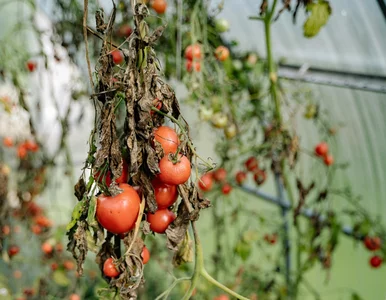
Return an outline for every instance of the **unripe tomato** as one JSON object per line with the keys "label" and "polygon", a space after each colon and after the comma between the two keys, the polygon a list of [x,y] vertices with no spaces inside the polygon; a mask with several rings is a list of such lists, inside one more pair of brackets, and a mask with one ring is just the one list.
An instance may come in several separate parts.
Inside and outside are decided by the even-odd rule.
{"label": "unripe tomato", "polygon": [[232,186],[230,184],[226,183],[222,186],[222,192],[224,195],[228,195],[232,190]]}
{"label": "unripe tomato", "polygon": [[326,142],[322,142],[318,144],[317,144],[315,148],[315,154],[320,157],[325,157],[328,153],[329,147],[328,149],[328,144]]}
{"label": "unripe tomato", "polygon": [[119,271],[114,264],[113,258],[109,257],[111,258],[106,259],[103,266],[103,272],[106,277],[110,277],[112,278],[117,277],[120,273]]}
{"label": "unripe tomato", "polygon": [[377,255],[376,255],[372,257],[371,258],[369,262],[370,264],[373,268],[377,268],[380,267],[383,261],[381,257]]}
{"label": "unripe tomato", "polygon": [[214,127],[219,128],[223,128],[227,125],[228,121],[228,119],[227,115],[221,112],[218,112],[212,115],[211,121]]}
{"label": "unripe tomato", "polygon": [[152,187],[153,185],[155,195],[155,199],[157,203],[159,209],[167,208],[174,204],[178,197],[177,187],[174,185],[169,185],[162,182],[157,178],[155,178],[152,182]]}
{"label": "unripe tomato", "polygon": [[154,130],[154,139],[161,144],[162,147],[165,155],[176,152],[179,144],[179,141],[177,133],[171,128],[167,126],[160,126]]}
{"label": "unripe tomato", "polygon": [[69,260],[67,260],[63,262],[63,267],[67,270],[73,270],[75,268],[75,264],[71,261]]}
{"label": "unripe tomato", "polygon": [[199,116],[201,120],[206,121],[210,120],[213,114],[213,110],[212,108],[208,108],[202,105],[199,110]]}
{"label": "unripe tomato", "polygon": [[213,183],[213,174],[211,173],[207,173],[203,175],[202,175],[198,183],[199,188],[203,191],[209,191],[212,189]]}
{"label": "unripe tomato", "polygon": [[265,171],[263,170],[256,170],[254,174],[254,179],[257,184],[257,185],[261,185],[262,184],[266,181],[267,175]]}
{"label": "unripe tomato", "polygon": [[220,61],[226,61],[224,60],[228,59],[230,53],[228,48],[224,46],[218,46],[215,51],[215,57]]}
{"label": "unripe tomato", "polygon": [[366,236],[363,241],[366,248],[371,251],[375,251],[380,249],[381,245],[381,240],[380,238],[376,236],[377,237],[372,237]]}
{"label": "unripe tomato", "polygon": [[248,171],[254,172],[254,171],[258,169],[258,162],[256,158],[254,157],[249,157],[245,163],[245,165]]}
{"label": "unripe tomato", "polygon": [[46,254],[48,254],[52,253],[53,249],[53,246],[48,242],[44,242],[41,246],[42,251]]}
{"label": "unripe tomato", "polygon": [[97,203],[96,216],[100,224],[107,230],[113,233],[118,234],[125,233],[131,230],[135,225],[139,211],[140,203],[140,199],[136,191],[129,185],[125,183],[119,184],[119,188],[123,190],[122,193],[115,196],[110,196],[100,195],[97,199]]}
{"label": "unripe tomato", "polygon": [[214,180],[218,182],[222,182],[226,180],[227,175],[227,171],[223,168],[220,168],[218,169],[213,172],[213,176]]}
{"label": "unripe tomato", "polygon": [[81,300],[81,297],[77,294],[74,293],[70,295],[69,300]]}
{"label": "unripe tomato", "polygon": [[235,124],[231,124],[225,128],[224,129],[224,133],[227,139],[231,139],[235,137],[237,133],[237,128]]}
{"label": "unripe tomato", "polygon": [[34,72],[36,68],[37,65],[36,62],[29,60],[26,65],[29,72]]}
{"label": "unripe tomato", "polygon": [[11,137],[4,137],[3,142],[4,146],[7,147],[12,147],[13,145],[13,141]]}
{"label": "unripe tomato", "polygon": [[20,252],[20,248],[18,246],[14,245],[10,246],[8,249],[8,253],[9,257],[13,257],[14,256]]}
{"label": "unripe tomato", "polygon": [[245,173],[246,172],[240,171],[236,173],[235,177],[237,184],[242,185],[246,179],[247,178],[247,174]]}
{"label": "unripe tomato", "polygon": [[196,61],[186,60],[186,69],[188,72],[192,72],[194,70],[195,72],[199,72],[201,69],[201,65],[199,61]]}
{"label": "unripe tomato", "polygon": [[164,233],[170,224],[174,221],[176,217],[174,213],[171,211],[167,209],[159,209],[161,210],[157,210],[154,214],[148,213],[147,216],[147,220],[150,224],[150,229],[155,232],[158,233]]}
{"label": "unripe tomato", "polygon": [[237,59],[235,60],[233,60],[233,68],[237,71],[241,71],[243,67],[243,65],[241,61]]}
{"label": "unripe tomato", "polygon": [[191,61],[197,59],[201,59],[202,56],[201,51],[201,45],[199,44],[192,44],[194,45],[189,45],[185,50],[185,57],[186,59]]}
{"label": "unripe tomato", "polygon": [[167,184],[173,185],[177,185],[185,183],[189,178],[191,173],[191,169],[190,162],[185,155],[178,154],[177,162],[170,161],[169,155],[164,156],[159,162],[160,174],[158,174],[158,178],[163,182]]}
{"label": "unripe tomato", "polygon": [[225,32],[229,30],[229,23],[226,19],[220,18],[215,21],[215,27],[218,32],[221,33]]}
{"label": "unripe tomato", "polygon": [[123,24],[119,29],[117,33],[118,36],[121,37],[129,37],[131,34],[133,30],[132,30],[131,26],[127,24]]}
{"label": "unripe tomato", "polygon": [[324,164],[327,166],[329,166],[333,164],[334,163],[334,159],[332,155],[326,155],[324,158]]}
{"label": "unripe tomato", "polygon": [[121,64],[124,60],[124,58],[122,52],[119,50],[115,50],[111,52],[111,53],[113,60],[114,64]]}
{"label": "unripe tomato", "polygon": [[161,14],[165,13],[167,7],[167,3],[166,0],[153,0],[152,4],[152,8],[159,14]]}
{"label": "unripe tomato", "polygon": [[141,256],[143,264],[147,264],[148,260],[149,262],[150,257],[150,253],[147,247],[145,246],[144,245],[142,252],[141,251]]}

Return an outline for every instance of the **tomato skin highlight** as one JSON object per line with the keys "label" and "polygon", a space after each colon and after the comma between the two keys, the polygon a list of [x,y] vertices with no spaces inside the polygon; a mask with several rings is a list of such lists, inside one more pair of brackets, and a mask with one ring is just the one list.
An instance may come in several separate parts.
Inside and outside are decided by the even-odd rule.
{"label": "tomato skin highlight", "polygon": [[372,257],[371,257],[369,262],[371,266],[371,267],[375,268],[379,268],[381,265],[383,261],[383,260],[380,256],[376,255]]}
{"label": "tomato skin highlight", "polygon": [[154,130],[154,139],[161,144],[162,147],[165,155],[176,152],[179,144],[179,141],[177,133],[171,128],[167,126],[160,126]]}
{"label": "tomato skin highlight", "polygon": [[103,272],[106,277],[108,277],[112,278],[116,277],[120,274],[119,270],[115,267],[114,263],[113,258],[109,257],[111,258],[106,259],[103,266]]}
{"label": "tomato skin highlight", "polygon": [[321,143],[317,144],[314,151],[315,151],[316,156],[323,157],[324,157],[328,154],[329,148],[327,143],[325,142],[319,142]]}
{"label": "tomato skin highlight", "polygon": [[213,185],[213,177],[212,173],[207,173],[203,175],[202,175],[198,183],[199,188],[203,191],[209,191],[212,189]]}
{"label": "tomato skin highlight", "polygon": [[245,172],[241,171],[240,171],[236,173],[235,178],[236,181],[238,185],[242,185],[245,181],[247,177],[247,174]]}
{"label": "tomato skin highlight", "polygon": [[164,233],[170,224],[171,223],[175,220],[176,216],[173,212],[167,209],[159,209],[161,210],[157,210],[154,214],[148,213],[147,216],[147,220],[150,224],[150,229],[155,232],[160,234]]}
{"label": "tomato skin highlight", "polygon": [[143,264],[147,264],[147,263],[150,259],[150,253],[147,247],[146,248],[145,244],[141,253],[141,256]]}
{"label": "tomato skin highlight", "polygon": [[140,200],[137,192],[129,185],[125,183],[119,184],[119,188],[123,190],[122,193],[115,196],[110,196],[100,195],[97,199],[97,203],[96,216],[100,224],[107,230],[115,234],[121,234],[130,231],[134,227],[139,212]]}
{"label": "tomato skin highlight", "polygon": [[155,194],[155,198],[158,206],[158,209],[168,208],[169,207],[175,203],[178,197],[177,186],[173,185],[166,184],[162,182],[157,178],[156,178],[152,180],[152,185],[154,189]]}
{"label": "tomato skin highlight", "polygon": [[189,178],[191,173],[191,169],[190,162],[186,156],[179,154],[177,162],[175,164],[169,160],[169,156],[167,155],[162,158],[159,163],[160,173],[158,176],[159,180],[167,184],[173,185],[177,185],[185,183]]}
{"label": "tomato skin highlight", "polygon": [[166,0],[153,0],[152,4],[152,8],[159,14],[164,14],[166,10],[167,6],[167,4]]}

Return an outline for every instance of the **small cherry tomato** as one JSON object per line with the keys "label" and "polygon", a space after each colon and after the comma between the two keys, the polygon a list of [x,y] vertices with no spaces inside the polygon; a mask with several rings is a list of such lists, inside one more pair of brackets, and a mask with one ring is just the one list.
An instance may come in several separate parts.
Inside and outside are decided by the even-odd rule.
{"label": "small cherry tomato", "polygon": [[226,183],[222,186],[222,192],[224,195],[228,195],[232,190],[232,188],[230,184]]}
{"label": "small cherry tomato", "polygon": [[116,266],[115,267],[113,258],[109,257],[111,258],[106,259],[103,266],[103,272],[106,277],[108,277],[112,278],[117,277],[120,273]]}
{"label": "small cherry tomato", "polygon": [[166,0],[153,0],[152,4],[152,8],[159,14],[161,14],[165,13],[167,6],[167,4]]}
{"label": "small cherry tomato", "polygon": [[215,57],[220,61],[224,61],[229,58],[230,53],[228,48],[224,46],[220,46],[216,48],[215,53]]}
{"label": "small cherry tomato", "polygon": [[170,153],[175,153],[177,150],[179,143],[179,141],[178,136],[174,129],[171,128],[167,126],[160,126],[154,130],[154,137],[155,141],[159,142],[164,150],[164,154],[166,155]]}
{"label": "small cherry tomato", "polygon": [[198,183],[199,188],[203,191],[209,191],[212,189],[213,183],[213,174],[211,173],[207,173],[203,175],[202,175]]}
{"label": "small cherry tomato", "polygon": [[31,230],[34,234],[39,235],[41,232],[42,234],[42,227],[39,225],[35,224],[31,226]]}
{"label": "small cherry tomato", "polygon": [[113,60],[114,64],[121,64],[124,60],[124,58],[122,52],[119,50],[115,50],[111,52],[111,53]]}
{"label": "small cherry tomato", "polygon": [[185,57],[186,59],[191,61],[196,59],[200,60],[202,56],[201,49],[201,45],[199,44],[192,44],[194,45],[189,45],[185,50]]}
{"label": "small cherry tomato", "polygon": [[8,249],[8,254],[10,258],[11,256],[11,258],[20,252],[20,248],[18,246],[14,245],[10,246]]}
{"label": "small cherry tomato", "polygon": [[220,18],[215,21],[215,27],[218,32],[221,33],[228,31],[230,26],[228,21],[226,19]]}
{"label": "small cherry tomato", "polygon": [[8,225],[4,225],[2,228],[2,232],[4,236],[8,236],[10,234],[11,230],[10,226]]}
{"label": "small cherry tomato", "polygon": [[214,300],[230,300],[229,296],[225,294],[222,294],[218,296],[214,298],[212,299]]}
{"label": "small cherry tomato", "polygon": [[50,219],[43,215],[39,215],[37,216],[33,219],[35,223],[36,224],[42,227],[52,227],[52,221]]}
{"label": "small cherry tomato", "polygon": [[69,260],[67,260],[63,262],[63,267],[67,270],[73,270],[75,268],[75,264],[71,261]]}
{"label": "small cherry tomato", "polygon": [[381,247],[381,240],[380,238],[376,236],[377,237],[372,237],[366,236],[363,241],[366,248],[371,251],[375,251],[380,249]]}
{"label": "small cherry tomato", "polygon": [[31,140],[27,140],[24,144],[25,148],[29,151],[35,152],[38,151],[39,147],[37,143]]}
{"label": "small cherry tomato", "polygon": [[243,171],[238,171],[235,176],[236,181],[238,185],[242,185],[246,179],[247,178],[247,174]]}
{"label": "small cherry tomato", "polygon": [[196,61],[186,60],[185,67],[186,65],[186,70],[189,72],[196,71],[194,72],[199,72],[201,69],[201,65],[199,61]]}
{"label": "small cherry tomato", "polygon": [[121,37],[129,37],[131,34],[133,30],[132,30],[131,26],[127,24],[123,24],[119,29],[117,33],[118,36]]}
{"label": "small cherry tomato", "polygon": [[328,154],[329,148],[327,143],[326,142],[322,142],[318,144],[317,144],[315,148],[315,154],[320,157],[324,157]]}
{"label": "small cherry tomato", "polygon": [[332,155],[326,155],[324,158],[324,164],[327,166],[329,166],[333,164],[334,163],[334,159]]}
{"label": "small cherry tomato", "polygon": [[227,171],[223,168],[220,168],[216,170],[213,173],[213,179],[218,182],[222,182],[226,180],[227,175]]}
{"label": "small cherry tomato", "polygon": [[17,154],[20,159],[25,159],[27,155],[27,150],[24,145],[19,145],[17,150]]}
{"label": "small cherry tomato", "polygon": [[177,187],[174,185],[169,185],[162,182],[157,178],[156,178],[152,180],[152,185],[154,189],[155,197],[157,204],[159,209],[167,208],[174,204],[178,197]]}
{"label": "small cherry tomato", "polygon": [[53,246],[48,242],[44,242],[41,247],[42,251],[46,254],[51,254],[53,251]]}
{"label": "small cherry tomato", "polygon": [[32,288],[24,288],[23,291],[24,295],[29,296],[33,296],[35,294],[35,290]]}
{"label": "small cherry tomato", "polygon": [[191,169],[190,162],[186,156],[179,154],[176,161],[169,160],[171,155],[166,155],[159,161],[160,174],[158,174],[158,178],[163,182],[167,184],[173,185],[177,185],[185,183],[189,178],[191,173]]}
{"label": "small cherry tomato", "polygon": [[141,251],[141,256],[143,264],[147,264],[148,260],[149,262],[150,257],[150,253],[147,247],[145,246],[144,245],[142,252]]}
{"label": "small cherry tomato", "polygon": [[261,185],[266,181],[267,175],[265,171],[263,170],[256,170],[254,174],[254,179],[257,184],[257,185]]}
{"label": "small cherry tomato", "polygon": [[11,137],[4,137],[3,141],[3,145],[6,147],[12,147],[14,145],[13,141]]}
{"label": "small cherry tomato", "polygon": [[154,214],[148,213],[147,216],[147,220],[150,224],[150,229],[155,232],[158,233],[164,233],[170,224],[174,221],[176,217],[174,213],[171,211],[167,209],[159,209],[161,210],[157,210]]}
{"label": "small cherry tomato", "polygon": [[37,66],[36,62],[29,60],[26,65],[29,72],[34,72]]}
{"label": "small cherry tomato", "polygon": [[22,277],[23,273],[19,270],[15,270],[13,273],[13,277],[17,279],[20,279]]}
{"label": "small cherry tomato", "polygon": [[74,293],[70,295],[69,300],[81,300],[81,297],[77,294]]}
{"label": "small cherry tomato", "polygon": [[249,157],[245,163],[245,165],[248,171],[254,172],[254,171],[258,169],[258,162],[256,158],[254,157]]}
{"label": "small cherry tomato", "polygon": [[383,261],[383,260],[380,256],[376,255],[372,257],[371,258],[369,262],[370,264],[373,268],[376,268],[380,267]]}
{"label": "small cherry tomato", "polygon": [[59,265],[58,264],[54,262],[55,263],[50,264],[52,265],[50,266],[52,271],[54,271],[58,269],[59,267]]}
{"label": "small cherry tomato", "polygon": [[205,121],[209,121],[211,118],[213,114],[213,110],[212,108],[208,108],[202,105],[199,110],[199,116],[201,120]]}

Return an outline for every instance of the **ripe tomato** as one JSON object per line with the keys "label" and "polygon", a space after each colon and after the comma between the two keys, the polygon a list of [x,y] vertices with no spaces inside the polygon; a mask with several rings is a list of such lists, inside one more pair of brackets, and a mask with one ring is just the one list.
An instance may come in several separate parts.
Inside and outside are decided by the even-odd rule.
{"label": "ripe tomato", "polygon": [[222,186],[222,192],[224,195],[228,195],[232,190],[232,188],[230,184],[226,183]]}
{"label": "ripe tomato", "polygon": [[34,222],[38,225],[42,227],[51,227],[52,225],[52,221],[46,217],[42,215],[39,215],[34,218]]}
{"label": "ripe tomato", "polygon": [[20,159],[22,159],[26,158],[27,154],[27,150],[23,144],[21,145],[19,145],[17,150],[17,154]]}
{"label": "ripe tomato", "polygon": [[235,176],[236,181],[238,185],[242,185],[246,179],[247,178],[247,174],[243,171],[238,171]]}
{"label": "ripe tomato", "polygon": [[4,236],[8,236],[10,234],[11,230],[10,226],[8,225],[4,225],[2,228],[2,232]]}
{"label": "ripe tomato", "polygon": [[230,300],[229,296],[225,294],[222,294],[218,296],[214,298],[212,299],[214,300]]}
{"label": "ripe tomato", "polygon": [[52,253],[53,249],[53,246],[48,242],[44,242],[41,246],[42,251],[46,254],[48,254]]}
{"label": "ripe tomato", "polygon": [[10,246],[8,249],[8,253],[9,257],[13,257],[14,256],[20,252],[20,248],[18,246],[14,245]]}
{"label": "ripe tomato", "polygon": [[254,174],[254,179],[257,184],[257,185],[261,185],[262,184],[266,181],[267,175],[265,171],[263,170],[256,170]]}
{"label": "ripe tomato", "polygon": [[230,53],[228,48],[224,46],[218,46],[215,50],[215,57],[220,61],[226,61],[224,60],[228,59]]}
{"label": "ripe tomato", "polygon": [[171,128],[167,126],[160,126],[154,130],[154,139],[161,144],[162,147],[165,155],[169,154],[170,153],[175,153],[179,144],[179,141],[177,133]]}
{"label": "ripe tomato", "polygon": [[191,61],[195,59],[201,59],[202,55],[201,52],[201,45],[199,44],[192,44],[194,45],[189,45],[185,50],[185,57],[186,59]]}
{"label": "ripe tomato", "polygon": [[62,252],[63,250],[63,245],[61,243],[57,243],[55,246],[55,250],[58,252]]}
{"label": "ripe tomato", "polygon": [[178,159],[175,163],[170,160],[168,155],[164,156],[159,162],[160,174],[158,174],[158,178],[163,182],[167,184],[173,185],[177,185],[185,183],[189,178],[191,173],[191,169],[190,162],[187,158],[188,157],[178,154]]}
{"label": "ripe tomato", "polygon": [[245,165],[248,171],[254,172],[254,171],[258,169],[258,162],[256,158],[254,157],[249,157],[245,163]]}
{"label": "ripe tomato", "polygon": [[11,137],[4,137],[3,142],[4,146],[7,147],[12,147],[13,145],[13,141]]}
{"label": "ripe tomato", "polygon": [[376,236],[377,237],[372,237],[366,236],[363,241],[366,248],[371,251],[375,251],[380,249],[381,245],[381,240],[380,238]]}
{"label": "ripe tomato", "polygon": [[50,264],[52,265],[50,266],[52,271],[54,271],[58,269],[59,265],[58,264],[54,262],[55,263]]}
{"label": "ripe tomato", "polygon": [[37,65],[36,62],[29,60],[26,65],[29,72],[34,72],[36,68]]}
{"label": "ripe tomato", "polygon": [[69,260],[67,260],[63,262],[63,267],[67,270],[73,270],[75,268],[75,264],[71,261]]}
{"label": "ripe tomato", "polygon": [[81,300],[81,297],[77,294],[74,293],[70,295],[69,300]]}
{"label": "ripe tomato", "polygon": [[201,65],[199,61],[196,61],[186,60],[186,65],[185,63],[186,69],[189,72],[196,71],[194,72],[199,72],[201,69]]}
{"label": "ripe tomato", "polygon": [[119,188],[123,190],[122,193],[115,196],[110,196],[100,195],[97,199],[97,203],[96,216],[100,224],[107,230],[113,233],[118,234],[129,232],[134,227],[139,211],[140,203],[140,199],[136,191],[129,185],[125,183],[119,184]]}
{"label": "ripe tomato", "polygon": [[161,210],[157,210],[154,214],[148,213],[147,216],[147,220],[150,224],[150,229],[155,232],[160,233],[164,233],[168,227],[170,223],[171,223],[175,220],[176,216],[173,212],[167,209],[159,209]]}
{"label": "ripe tomato", "polygon": [[155,195],[155,199],[157,203],[158,207],[158,209],[168,208],[170,206],[174,204],[178,197],[177,187],[174,185],[169,185],[162,182],[157,178],[156,178],[152,181],[152,185],[154,189]]}
{"label": "ripe tomato", "polygon": [[39,225],[35,224],[31,226],[31,230],[34,234],[39,235],[42,231],[42,227]]}
{"label": "ripe tomato", "polygon": [[222,182],[226,180],[227,175],[227,171],[223,168],[220,168],[218,169],[213,172],[213,176],[214,180],[218,182]]}
{"label": "ripe tomato", "polygon": [[31,140],[27,140],[24,144],[24,147],[29,151],[35,152],[38,151],[39,147],[36,142],[35,142]]}
{"label": "ripe tomato", "polygon": [[131,26],[127,24],[123,24],[119,29],[117,33],[118,36],[121,37],[129,37],[131,34],[133,30],[132,30]]}
{"label": "ripe tomato", "polygon": [[33,201],[31,201],[24,204],[26,209],[26,213],[27,213],[32,216],[36,216],[40,215],[43,211],[43,209],[37,204]]}
{"label": "ripe tomato", "polygon": [[167,3],[166,0],[153,0],[152,4],[152,8],[159,14],[161,14],[165,13],[167,7]]}
{"label": "ripe tomato", "polygon": [[150,257],[150,253],[147,247],[145,246],[144,245],[141,255],[143,264],[147,264],[148,260],[149,262]]}
{"label": "ripe tomato", "polygon": [[119,271],[114,264],[113,258],[109,257],[111,258],[106,259],[103,266],[103,272],[106,277],[117,277],[120,273]]}
{"label": "ripe tomato", "polygon": [[115,50],[111,52],[111,53],[113,60],[114,64],[121,64],[124,60],[124,58],[122,52],[119,50]]}
{"label": "ripe tomato", "polygon": [[328,154],[329,148],[327,143],[325,142],[320,142],[320,143],[316,145],[315,150],[315,154],[320,157],[324,157]]}
{"label": "ripe tomato", "polygon": [[198,182],[198,184],[199,188],[203,191],[209,191],[212,189],[213,183],[213,174],[211,173],[207,173],[203,175]]}
{"label": "ripe tomato", "polygon": [[329,166],[333,164],[334,163],[334,159],[332,155],[326,155],[324,158],[324,164],[327,166]]}
{"label": "ripe tomato", "polygon": [[380,256],[376,255],[372,257],[371,258],[369,262],[370,264],[373,268],[378,268],[382,264],[383,260]]}

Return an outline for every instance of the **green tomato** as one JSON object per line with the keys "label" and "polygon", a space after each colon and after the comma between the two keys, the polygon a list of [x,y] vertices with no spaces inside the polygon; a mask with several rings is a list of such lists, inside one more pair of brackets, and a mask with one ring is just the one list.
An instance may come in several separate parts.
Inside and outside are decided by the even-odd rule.
{"label": "green tomato", "polygon": [[237,129],[235,124],[231,124],[225,128],[224,129],[224,133],[227,139],[231,139],[235,137],[237,133]]}
{"label": "green tomato", "polygon": [[228,118],[225,113],[219,112],[212,115],[211,121],[214,127],[218,128],[222,128],[226,127],[226,126],[228,122]]}
{"label": "green tomato", "polygon": [[215,21],[215,27],[218,32],[221,33],[228,31],[230,26],[228,21],[226,19],[220,18]]}
{"label": "green tomato", "polygon": [[241,71],[243,67],[243,65],[241,61],[237,59],[235,60],[233,60],[233,68],[237,71]]}
{"label": "green tomato", "polygon": [[199,118],[204,121],[209,121],[211,118],[213,114],[213,109],[209,107],[209,108],[203,105],[201,105],[199,111]]}

